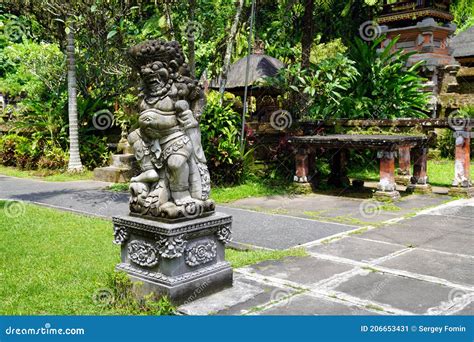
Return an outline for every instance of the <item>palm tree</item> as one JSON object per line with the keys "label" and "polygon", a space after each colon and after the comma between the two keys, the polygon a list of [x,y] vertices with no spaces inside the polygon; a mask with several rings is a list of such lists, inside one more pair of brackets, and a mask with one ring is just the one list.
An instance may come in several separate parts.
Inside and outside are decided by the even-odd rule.
{"label": "palm tree", "polygon": [[67,71],[68,91],[68,107],[69,129],[69,138],[70,142],[68,171],[73,172],[79,172],[83,170],[83,166],[81,160],[79,150],[78,116],[77,107],[77,94],[76,87],[77,89],[76,70],[75,58],[74,35],[74,28],[72,23],[70,20],[66,28],[67,40],[67,44],[66,48],[68,72]]}

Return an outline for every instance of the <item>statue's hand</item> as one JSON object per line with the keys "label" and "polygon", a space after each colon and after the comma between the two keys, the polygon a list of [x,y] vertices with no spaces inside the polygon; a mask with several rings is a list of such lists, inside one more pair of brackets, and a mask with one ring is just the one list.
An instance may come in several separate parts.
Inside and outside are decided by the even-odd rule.
{"label": "statue's hand", "polygon": [[187,129],[198,126],[198,123],[193,114],[191,110],[186,110],[181,113],[178,114],[178,119],[181,124]]}

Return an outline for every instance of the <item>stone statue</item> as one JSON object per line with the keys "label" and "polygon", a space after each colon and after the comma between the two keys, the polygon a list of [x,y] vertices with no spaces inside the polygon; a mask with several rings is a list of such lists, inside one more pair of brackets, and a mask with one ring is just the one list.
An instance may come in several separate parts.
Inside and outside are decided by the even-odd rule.
{"label": "stone statue", "polygon": [[215,204],[209,199],[210,189],[210,178],[201,142],[199,119],[205,104],[204,93],[196,80],[191,78],[181,46],[175,41],[150,40],[132,47],[129,52],[132,64],[140,76],[142,82],[139,127],[127,137],[141,169],[141,174],[131,179],[130,189],[131,193],[130,208],[132,214],[172,219],[200,217],[214,212]]}

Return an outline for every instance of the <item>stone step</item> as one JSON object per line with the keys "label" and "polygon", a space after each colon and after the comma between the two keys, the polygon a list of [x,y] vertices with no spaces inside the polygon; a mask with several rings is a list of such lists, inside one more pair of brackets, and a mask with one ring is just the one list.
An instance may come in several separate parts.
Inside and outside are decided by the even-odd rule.
{"label": "stone step", "polygon": [[109,167],[96,168],[94,171],[94,179],[101,181],[115,183],[126,183],[130,181],[134,174],[133,169],[128,167],[123,167],[107,166]]}
{"label": "stone step", "polygon": [[113,166],[119,168],[133,168],[136,161],[135,156],[132,154],[113,154],[111,158],[111,166]]}

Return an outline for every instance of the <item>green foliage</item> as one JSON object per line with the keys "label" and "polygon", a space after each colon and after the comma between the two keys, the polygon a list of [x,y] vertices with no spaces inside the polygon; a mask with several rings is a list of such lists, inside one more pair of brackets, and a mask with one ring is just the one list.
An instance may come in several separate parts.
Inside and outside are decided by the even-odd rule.
{"label": "green foliage", "polygon": [[426,117],[428,95],[422,91],[422,79],[417,72],[421,66],[420,62],[406,69],[407,62],[414,53],[405,53],[401,50],[392,51],[398,39],[394,39],[379,52],[378,48],[386,37],[380,37],[369,44],[356,37],[350,51],[350,57],[354,62],[359,74],[351,90],[351,97],[352,101],[348,101],[346,109],[349,118],[357,118],[390,119],[400,117]]}
{"label": "green foliage", "polygon": [[455,0],[451,6],[450,10],[454,17],[454,22],[458,28],[457,32],[461,32],[474,25],[474,0]]}
{"label": "green foliage", "polygon": [[[455,146],[455,140],[454,135],[452,129],[443,129],[438,131],[437,142],[437,149],[439,150],[441,158],[454,158]],[[470,120],[474,120],[474,106],[466,106],[457,111],[454,113],[450,114],[450,121],[455,125],[462,125]],[[474,149],[471,148],[471,158],[474,154]]]}
{"label": "green foliage", "polygon": [[3,165],[10,166],[17,166],[21,168],[25,168],[29,166],[34,162],[36,155],[35,151],[31,150],[31,145],[28,139],[25,137],[18,136],[14,134],[8,134],[0,137],[0,160]]}
{"label": "green foliage", "polygon": [[105,165],[108,161],[110,157],[110,152],[108,148],[107,141],[107,137],[102,137],[95,135],[85,135],[81,136],[80,155],[83,162],[84,166],[91,170],[97,167]]}
{"label": "green foliage", "polygon": [[264,261],[271,260],[280,260],[287,257],[303,257],[309,255],[304,248],[295,248],[284,250],[265,250],[261,249],[249,250],[237,250],[228,248],[226,251],[226,259],[231,263],[232,267],[237,268],[243,267],[254,264]]}
{"label": "green foliage", "polygon": [[137,286],[144,285],[137,282],[134,285],[126,273],[122,272],[114,272],[109,274],[108,279],[108,285],[112,293],[112,298],[108,297],[104,298],[104,303],[108,309],[118,312],[122,312],[134,315],[153,315],[157,316],[166,315],[173,315],[177,309],[172,304],[167,297],[159,297],[157,301],[151,293],[148,297],[139,300],[133,292],[133,286]]}
{"label": "green foliage", "polygon": [[231,108],[232,104],[219,105],[219,92],[211,92],[208,97],[208,102],[201,117],[200,125],[202,134],[202,141],[205,154],[208,158],[208,165],[213,182],[220,184],[234,184],[242,181],[243,173],[244,155],[240,148],[240,138],[241,116]]}
{"label": "green foliage", "polygon": [[346,100],[349,89],[358,74],[353,62],[337,51],[334,55],[322,60],[317,64],[312,64],[309,68],[303,69],[299,63],[294,64],[285,69],[281,69],[278,75],[274,78],[267,80],[274,86],[286,92],[285,97],[286,105],[290,112],[301,118],[305,117],[318,118],[324,118],[338,116],[344,116],[342,109],[341,102]]}
{"label": "green foliage", "polygon": [[292,113],[301,118],[318,119],[341,118],[365,118],[382,119],[402,117],[426,117],[427,94],[421,92],[423,79],[417,73],[421,64],[416,64],[406,69],[406,63],[412,54],[407,54],[400,50],[392,52],[393,47],[397,40],[395,39],[379,52],[378,47],[385,38],[382,37],[369,44],[356,37],[347,56],[341,53],[345,48],[338,42],[334,42],[332,52],[327,54],[326,58],[320,53],[314,53],[313,60],[319,60],[318,64],[313,64],[308,68],[304,69],[297,63],[282,69],[276,77],[269,80],[271,84],[284,91],[286,106]]}
{"label": "green foliage", "polygon": [[0,80],[0,92],[7,94],[11,97],[15,97],[26,93],[31,100],[40,101],[45,99],[50,92],[57,93],[63,85],[66,73],[64,56],[57,45],[42,42],[37,43],[25,40],[21,43],[10,44],[3,51],[5,62],[10,68]]}

